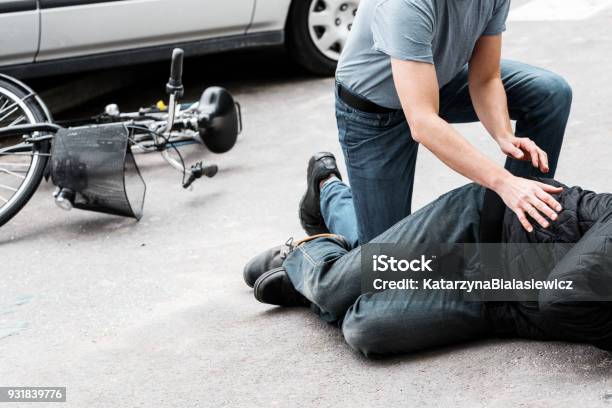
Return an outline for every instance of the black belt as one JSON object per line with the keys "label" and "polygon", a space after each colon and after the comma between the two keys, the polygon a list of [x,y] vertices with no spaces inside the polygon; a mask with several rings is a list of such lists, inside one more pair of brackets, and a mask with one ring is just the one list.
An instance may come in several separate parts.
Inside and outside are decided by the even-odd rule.
{"label": "black belt", "polygon": [[342,85],[338,84],[338,94],[340,99],[345,103],[351,107],[358,110],[368,113],[391,113],[397,111],[396,109],[392,109],[380,106],[368,100],[356,95],[345,89]]}

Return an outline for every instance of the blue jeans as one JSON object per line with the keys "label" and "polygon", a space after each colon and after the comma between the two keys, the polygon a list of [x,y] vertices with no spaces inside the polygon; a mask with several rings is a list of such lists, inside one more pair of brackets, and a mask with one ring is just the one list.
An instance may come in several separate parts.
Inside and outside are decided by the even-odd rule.
{"label": "blue jeans", "polygon": [[[382,114],[363,112],[352,108],[337,97],[336,112],[339,137],[347,167],[356,214],[359,242],[366,243],[411,213],[411,206],[418,145],[411,137],[409,126],[401,110]],[[544,177],[554,177],[572,101],[571,89],[565,80],[554,73],[522,63],[503,60],[502,65],[502,80],[507,94],[510,117],[517,121],[516,136],[529,137],[549,155],[550,172]],[[440,116],[450,123],[466,123],[479,121],[470,98],[468,86],[468,71],[467,67],[448,84],[440,90]],[[531,163],[508,159],[505,167],[516,176],[544,176]],[[329,218],[338,219],[343,215],[328,214]],[[339,208],[333,207],[332,211],[344,212]]]}
{"label": "blue jeans", "polygon": [[[340,324],[347,343],[353,348],[367,356],[419,351],[426,348],[477,339],[495,333],[482,302],[466,302],[457,296],[457,292],[433,291],[424,297],[420,291],[395,290],[376,293],[362,293],[360,248],[353,248],[340,239],[323,237],[299,246],[284,261],[283,266],[295,288],[312,302],[312,309],[326,322]],[[471,184],[446,194],[437,200],[406,218],[372,241],[380,243],[419,243],[436,245],[443,243],[465,243],[476,242],[479,232],[480,216],[484,199],[484,188]],[[350,210],[350,188],[337,180],[325,186],[321,196],[330,195],[324,199],[343,199],[344,211]],[[332,234],[341,232],[331,228]]]}
{"label": "blue jeans", "polygon": [[351,190],[349,186],[336,179],[325,183],[321,189],[320,198],[320,209],[326,225],[331,233],[344,237],[348,243],[350,248],[354,248],[358,246],[358,228],[353,198]]}
{"label": "blue jeans", "polygon": [[[569,293],[563,290],[541,292],[539,301],[513,302],[488,302],[476,297],[465,298],[460,291],[387,290],[376,293],[362,287],[361,247],[353,248],[344,240],[332,235],[322,236],[300,245],[288,255],[283,265],[294,287],[312,302],[312,308],[323,320],[340,325],[346,341],[352,348],[367,356],[406,353],[488,337],[516,337],[530,339],[590,343],[607,350],[612,349],[612,328],[609,317],[612,311],[609,301],[587,301],[603,294],[607,299],[605,271],[610,271],[611,258],[605,244],[612,235],[612,213],[609,209],[611,194],[582,193],[581,188],[571,188],[566,197],[573,196],[566,204],[574,203],[576,213],[566,220],[590,220],[567,228],[579,230],[582,238],[575,246],[554,251],[555,267],[549,270],[548,279],[575,281],[577,291]],[[483,211],[485,189],[474,183],[450,192],[401,221],[371,241],[372,243],[417,244],[427,254],[434,249],[439,261],[453,252],[439,244],[474,243],[479,241]],[[481,278],[482,259],[479,254],[464,259],[454,279],[471,280]],[[346,213],[350,208],[350,189],[338,180],[325,186],[327,199],[336,199]],[[532,242],[570,242],[575,231],[542,237]],[[510,264],[524,264],[511,255]],[[343,228],[351,227],[347,224],[334,224]],[[534,271],[527,267],[529,275]]]}

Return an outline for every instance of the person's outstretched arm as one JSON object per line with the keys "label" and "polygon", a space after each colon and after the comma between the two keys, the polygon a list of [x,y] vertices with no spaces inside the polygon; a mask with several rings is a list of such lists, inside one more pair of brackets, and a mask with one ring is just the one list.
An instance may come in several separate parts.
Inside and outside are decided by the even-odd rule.
{"label": "person's outstretched arm", "polygon": [[395,84],[414,140],[422,144],[452,169],[477,183],[498,193],[510,209],[515,212],[524,228],[531,232],[533,228],[528,219],[527,214],[545,228],[550,225],[544,216],[556,221],[558,212],[563,208],[549,193],[559,193],[562,189],[514,176],[480,152],[463,137],[448,123],[439,117],[439,89],[434,65],[425,62],[407,61],[392,58],[392,67]]}
{"label": "person's outstretched arm", "polygon": [[512,128],[508,109],[507,96],[501,77],[501,63],[502,35],[484,36],[480,38],[475,47],[469,65],[469,90],[475,111],[488,132],[499,145],[503,153],[512,158],[525,161],[531,161],[534,167],[539,168],[542,173],[549,173],[548,155],[529,138],[520,138],[515,136]]}

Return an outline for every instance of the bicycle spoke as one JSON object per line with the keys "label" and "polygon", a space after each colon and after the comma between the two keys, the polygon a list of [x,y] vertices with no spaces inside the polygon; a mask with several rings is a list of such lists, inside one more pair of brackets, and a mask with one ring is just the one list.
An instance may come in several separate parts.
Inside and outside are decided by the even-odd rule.
{"label": "bicycle spoke", "polygon": [[[19,105],[15,102],[14,101],[11,105],[11,100],[7,98],[6,97],[6,102],[4,103],[0,109],[0,114],[2,114],[8,110],[18,106]],[[10,106],[6,106],[9,105],[10,103]]]}
{"label": "bicycle spoke", "polygon": [[0,194],[0,200],[4,202],[5,203],[9,202],[8,201],[8,199],[6,199],[2,196]]}
{"label": "bicycle spoke", "polygon": [[0,162],[0,169],[2,169],[2,166],[19,166],[28,167],[31,165],[28,163],[14,163]]}
{"label": "bicycle spoke", "polygon": [[26,120],[26,117],[23,115],[16,119],[10,124],[7,126],[9,127],[17,125]]}
{"label": "bicycle spoke", "polygon": [[19,191],[15,188],[1,184],[0,183],[0,188],[3,189],[4,189],[11,191],[15,192]]}
{"label": "bicycle spoke", "polygon": [[[11,110],[11,111],[1,118],[0,117],[0,122],[1,122],[12,115],[13,114],[19,110],[19,107],[16,105],[11,105],[15,107]],[[4,112],[0,112],[1,115]]]}
{"label": "bicycle spoke", "polygon": [[7,174],[12,175],[21,179],[25,179],[25,176],[23,176],[14,172],[1,167],[0,168],[0,172],[3,172]]}

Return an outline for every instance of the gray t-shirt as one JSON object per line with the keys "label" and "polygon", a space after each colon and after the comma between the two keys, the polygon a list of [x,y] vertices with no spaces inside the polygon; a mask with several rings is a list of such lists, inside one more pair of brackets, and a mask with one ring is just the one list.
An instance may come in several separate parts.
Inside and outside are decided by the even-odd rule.
{"label": "gray t-shirt", "polygon": [[362,0],[351,33],[339,61],[336,78],[343,86],[377,104],[389,108],[399,109],[401,105],[393,82],[390,57],[402,60],[417,61],[434,64],[440,88],[452,80],[469,61],[477,40],[484,35],[498,35],[504,31],[511,0]]}

